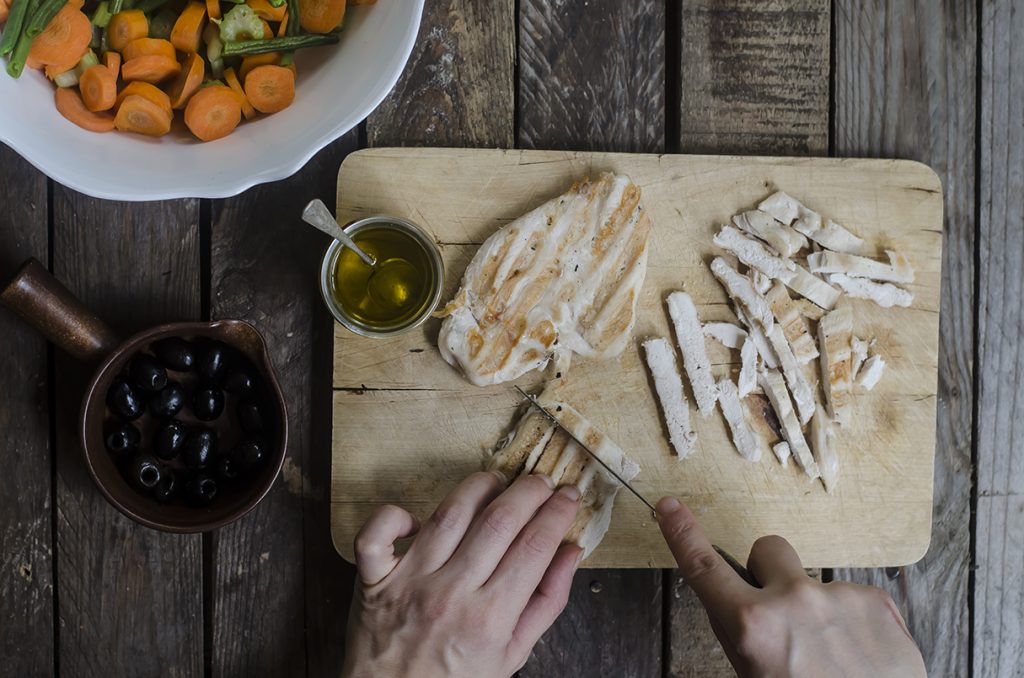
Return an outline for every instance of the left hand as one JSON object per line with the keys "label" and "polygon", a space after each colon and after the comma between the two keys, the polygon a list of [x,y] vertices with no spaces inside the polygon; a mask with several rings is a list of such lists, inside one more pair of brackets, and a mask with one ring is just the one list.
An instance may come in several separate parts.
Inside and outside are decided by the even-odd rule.
{"label": "left hand", "polygon": [[[441,504],[422,528],[410,513],[393,505],[377,509],[355,538],[355,550],[359,579],[349,621],[344,676],[509,676],[524,665],[534,645],[566,606],[574,571],[582,553],[578,546],[561,544],[579,508],[579,491],[568,486],[555,491],[549,478],[537,475],[522,476],[505,489],[505,481],[494,472],[479,472],[466,479]],[[394,541],[417,535],[405,555],[395,555]]]}

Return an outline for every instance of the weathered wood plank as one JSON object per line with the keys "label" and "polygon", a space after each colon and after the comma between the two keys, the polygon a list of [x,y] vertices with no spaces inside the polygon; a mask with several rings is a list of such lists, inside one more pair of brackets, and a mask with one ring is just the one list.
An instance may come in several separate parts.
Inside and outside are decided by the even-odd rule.
{"label": "weathered wood plank", "polygon": [[288,404],[290,429],[289,449],[282,475],[265,500],[248,516],[216,533],[214,544],[213,676],[331,675],[340,671],[344,625],[355,571],[332,548],[329,533],[329,455],[331,386],[329,372],[333,323],[320,298],[317,284],[321,258],[330,239],[300,222],[301,207],[316,196],[332,203],[337,169],[346,154],[357,145],[358,130],[354,130],[315,156],[302,170],[287,180],[257,187],[240,196],[214,203],[211,242],[211,317],[216,318],[244,318],[255,324],[265,337]]}
{"label": "weathered wood plank", "polygon": [[[84,381],[91,369],[61,354],[57,361],[57,482],[56,486],[60,673],[75,676],[149,675],[203,676],[203,586],[201,537],[164,534],[135,524],[109,505],[94,486],[85,469],[75,428]],[[113,203],[91,199],[55,184],[53,194],[53,265],[55,275],[124,337],[158,322],[195,319],[200,316],[199,204],[195,200],[138,204]]]}
{"label": "weathered wood plank", "polygon": [[821,155],[828,150],[830,0],[785,0],[768,3],[757,0],[683,0],[681,22],[681,151],[688,152],[800,155]]}
{"label": "weathered wood plank", "polygon": [[975,676],[1024,676],[1024,467],[1019,461],[1024,448],[1024,400],[1021,396],[1024,376],[1024,311],[1024,137],[1020,118],[1024,105],[1024,48],[1018,42],[1024,31],[1024,1],[1000,0],[981,4],[981,41],[980,175],[977,179],[981,209],[978,227],[979,272],[978,350],[977,457],[977,504],[975,545],[974,632],[973,670]]}
{"label": "weathered wood plank", "polygon": [[455,146],[486,146],[509,147],[513,144],[514,57],[515,43],[513,0],[438,0],[426,3],[419,36],[405,71],[394,89],[367,122],[368,145]]}
{"label": "weathered wood plank", "polygon": [[[518,144],[527,148],[572,148],[577,150],[664,151],[665,127],[665,4],[652,0],[624,3],[607,0],[592,0],[588,3],[521,0],[519,22]],[[584,570],[577,574],[568,607],[536,649],[520,676],[545,676],[584,670],[592,675],[660,676],[662,672],[662,573],[657,570]],[[615,45],[639,45],[640,49],[618,49]]]}
{"label": "weathered wood plank", "polygon": [[[0,311],[0,429],[5,432],[4,471],[0,476],[0,619],[3,632],[0,636],[0,677],[44,675],[53,671],[53,643],[51,458],[47,345],[45,340],[4,309]],[[32,255],[45,263],[48,249],[47,178],[5,146],[0,145],[0,224],[0,286],[22,261]]]}
{"label": "weathered wood plank", "polygon": [[665,16],[663,2],[553,2],[541,0],[524,0],[520,6],[520,59],[517,136],[520,147],[605,151],[656,152],[664,149],[665,103]]}
{"label": "weathered wood plank", "polygon": [[[946,213],[940,328],[938,436],[935,470],[933,541],[923,561],[900,572],[901,578],[890,581],[883,571],[839,571],[835,577],[880,585],[888,589],[902,609],[913,634],[921,646],[930,675],[968,675],[968,589],[970,558],[970,525],[973,331],[974,325],[975,152],[976,24],[975,7],[972,3],[841,0],[835,6],[836,48],[834,146],[837,155],[868,155],[916,159],[929,163],[943,179]],[[997,144],[1005,144],[1005,136],[1000,133]],[[993,453],[979,447],[980,455]]]}
{"label": "weathered wood plank", "polygon": [[[822,155],[828,150],[830,3],[826,0],[787,0],[767,4],[753,0],[683,0],[680,21],[680,148],[682,152],[757,153],[788,155]],[[676,570],[672,572],[667,604],[669,608],[669,657],[668,676],[733,676],[733,670],[712,631],[701,603]]]}

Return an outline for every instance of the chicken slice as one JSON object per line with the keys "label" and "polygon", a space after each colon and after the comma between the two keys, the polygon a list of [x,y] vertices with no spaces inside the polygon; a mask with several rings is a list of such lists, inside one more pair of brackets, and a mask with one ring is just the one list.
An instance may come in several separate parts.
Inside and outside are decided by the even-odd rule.
{"label": "chicken slice", "polygon": [[825,310],[832,310],[835,306],[842,293],[823,280],[809,272],[803,267],[796,265],[795,269],[789,279],[782,281],[787,287]]}
{"label": "chicken slice", "polygon": [[811,422],[810,431],[811,448],[818,466],[824,487],[829,494],[833,492],[838,482],[839,464],[836,435],[832,422],[822,407],[818,409]]}
{"label": "chicken slice", "polygon": [[807,443],[796,415],[783,376],[776,370],[765,370],[760,373],[760,382],[762,387],[769,399],[781,425],[783,436],[789,446],[794,457],[807,476],[813,479],[821,476]]}
{"label": "chicken slice", "polygon": [[872,390],[880,380],[885,370],[886,364],[883,358],[879,354],[873,355],[864,363],[857,381],[858,385],[868,391]]}
{"label": "chicken slice", "polygon": [[840,273],[856,278],[866,278],[883,282],[910,283],[914,282],[914,271],[905,257],[891,250],[885,250],[889,261],[887,263],[861,256],[824,250],[820,252],[808,255],[807,259],[810,270],[818,274]]}
{"label": "chicken slice", "polygon": [[764,297],[755,290],[751,281],[747,276],[741,274],[723,258],[717,256],[711,263],[710,267],[712,272],[721,283],[731,298],[741,307],[749,318],[758,323],[766,330],[771,328],[773,324],[773,317],[770,307]]}
{"label": "chicken slice", "polygon": [[784,286],[776,283],[765,296],[771,307],[778,323],[782,328],[797,360],[801,364],[805,364],[818,357],[819,353],[816,345],[798,308],[789,295]]}
{"label": "chicken slice", "polygon": [[665,338],[655,338],[643,342],[647,365],[653,380],[657,397],[664,417],[671,444],[679,459],[685,458],[693,452],[697,436],[691,426],[688,405],[676,360],[674,347]]}
{"label": "chicken slice", "polygon": [[741,456],[752,462],[760,461],[764,444],[750,426],[746,419],[745,414],[736,385],[729,379],[723,379],[718,382],[719,404],[730,429],[734,445]]}
{"label": "chicken slice", "polygon": [[757,361],[758,353],[756,345],[753,339],[748,336],[744,342],[740,351],[741,361],[741,368],[738,377],[738,391],[741,398],[745,397],[749,394],[756,388],[757,380]]}
{"label": "chicken slice", "polygon": [[711,364],[707,355],[704,335],[696,308],[690,296],[684,292],[672,292],[667,299],[667,305],[673,324],[678,345],[682,353],[684,367],[688,376],[699,411],[704,418],[713,412],[718,395],[717,389],[711,371]]}
{"label": "chicken slice", "polygon": [[742,263],[754,270],[772,279],[784,279],[790,277],[796,265],[791,260],[782,258],[772,253],[758,240],[748,237],[734,227],[724,226],[713,238],[713,243],[737,257]]}
{"label": "chicken slice", "polygon": [[776,324],[767,335],[778,358],[782,372],[791,392],[800,416],[800,424],[807,424],[813,416],[815,409],[814,393],[784,334],[780,325]]}
{"label": "chicken slice", "polygon": [[709,336],[727,348],[734,349],[739,349],[749,334],[737,325],[726,322],[710,322],[703,325],[703,331],[706,336]]}
{"label": "chicken slice", "polygon": [[913,294],[905,289],[889,283],[880,283],[864,278],[857,278],[841,273],[827,274],[828,281],[841,289],[851,297],[873,301],[883,308],[900,307],[909,307],[913,301]]}
{"label": "chicken slice", "polygon": [[843,425],[850,398],[852,358],[852,312],[850,306],[845,305],[826,314],[819,323],[818,330],[822,387],[830,416],[839,423]]}
{"label": "chicken slice", "polygon": [[828,219],[823,228],[820,214],[808,208],[799,201],[781,191],[771,195],[759,204],[758,208],[786,225],[791,225],[795,230],[821,246],[835,251],[856,254],[863,250],[864,241],[840,225]]}
{"label": "chicken slice", "polygon": [[739,304],[735,304],[734,310],[739,320],[747,327],[748,335],[752,342],[757,352],[765,366],[771,369],[776,369],[778,366],[778,359],[774,352],[768,339],[761,327],[755,323],[751,322],[742,309]]}
{"label": "chicken slice", "polygon": [[784,441],[781,441],[772,447],[773,452],[783,468],[788,468],[788,463],[791,456],[791,449],[788,443]]}
{"label": "chicken slice", "polygon": [[855,380],[857,377],[863,364],[868,359],[868,353],[871,343],[854,336],[853,335],[851,344],[852,358],[850,374],[851,380]]}
{"label": "chicken slice", "polygon": [[791,227],[778,221],[770,215],[760,210],[751,210],[734,216],[732,220],[735,226],[741,230],[751,234],[767,243],[781,256],[787,258],[792,257],[801,249],[807,246],[807,239]]}

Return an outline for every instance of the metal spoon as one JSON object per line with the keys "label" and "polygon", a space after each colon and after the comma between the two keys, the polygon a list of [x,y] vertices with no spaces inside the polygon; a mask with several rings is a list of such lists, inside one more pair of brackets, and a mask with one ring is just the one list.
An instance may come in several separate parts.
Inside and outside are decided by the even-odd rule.
{"label": "metal spoon", "polygon": [[337,240],[357,254],[363,262],[371,268],[371,273],[367,281],[367,293],[379,303],[384,303],[400,308],[406,304],[410,296],[404,285],[396,284],[402,277],[403,269],[407,270],[411,268],[409,263],[397,258],[390,258],[378,263],[374,257],[361,249],[336,221],[322,200],[314,199],[307,204],[302,213],[302,219],[306,222]]}
{"label": "metal spoon", "polygon": [[334,238],[353,251],[360,257],[362,261],[375,270],[377,263],[374,257],[363,251],[336,221],[323,201],[319,199],[314,199],[307,204],[302,213],[302,220]]}

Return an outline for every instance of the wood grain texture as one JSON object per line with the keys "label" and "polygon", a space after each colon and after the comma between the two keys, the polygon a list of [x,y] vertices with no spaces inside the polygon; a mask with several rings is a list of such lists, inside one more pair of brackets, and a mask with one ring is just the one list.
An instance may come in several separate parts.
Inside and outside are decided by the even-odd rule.
{"label": "wood grain texture", "polygon": [[822,155],[828,150],[830,14],[830,0],[785,0],[769,2],[758,0],[682,0],[681,27],[681,96],[680,149],[684,152],[807,155]]}
{"label": "wood grain texture", "polygon": [[[147,675],[203,676],[203,587],[201,538],[197,535],[172,535],[141,527],[119,513],[104,500],[85,470],[75,429],[84,381],[91,369],[59,355],[57,365],[57,482],[56,487],[59,624],[59,658],[61,674],[78,676]],[[124,337],[160,322],[196,319],[200,316],[199,204],[196,200],[130,204],[99,201],[54,184],[53,197],[53,266],[56,277]]]}
{"label": "wood grain texture", "polygon": [[406,68],[393,91],[367,120],[367,140],[370,145],[498,146],[509,147],[513,144],[513,118],[515,38],[513,0],[433,0],[426,3],[419,35]]}
{"label": "wood grain texture", "polygon": [[[444,149],[373,149],[350,155],[340,172],[338,214],[345,221],[380,212],[414,219],[442,243],[449,283],[460,278],[469,249],[494,231],[498,225],[559,194],[576,179],[605,170],[629,175],[640,188],[654,233],[633,336],[670,336],[662,299],[669,290],[684,288],[692,295],[703,320],[729,320],[725,294],[708,269],[715,226],[780,187],[864,237],[871,247],[886,246],[907,254],[916,270],[913,307],[894,311],[852,299],[857,333],[875,337],[888,365],[885,377],[873,391],[854,393],[852,419],[859,424],[839,433],[840,449],[865,451],[844,457],[841,484],[832,496],[806,480],[794,466],[784,470],[769,460],[753,465],[735,453],[721,417],[697,418],[698,452],[679,464],[669,449],[638,349],[632,346],[613,361],[574,359],[564,397],[614,440],[623,441],[643,469],[635,484],[646,495],[680,494],[691,503],[714,541],[730,552],[744,556],[757,535],[777,533],[791,540],[809,567],[914,562],[924,553],[930,532],[938,331],[942,203],[938,177],[920,163],[883,160],[796,159]],[[350,539],[373,503],[392,501],[432,505],[499,440],[515,417],[516,393],[506,384],[482,389],[471,385],[442,360],[431,340],[440,321],[381,344],[340,330],[335,336],[336,367],[343,359],[350,369],[336,369],[333,494],[335,543],[351,557]],[[650,519],[641,503],[619,502],[604,543],[585,564],[591,567],[664,567],[675,563],[657,531],[635,529]],[[731,372],[739,358],[719,346],[708,345],[717,378]],[[408,385],[407,390],[359,392],[360,387],[393,389],[392,377]],[[542,378],[535,373],[520,380],[531,385]],[[360,355],[362,370],[347,355]],[[393,415],[381,419],[381,406]]]}
{"label": "wood grain texture", "polygon": [[337,167],[356,143],[358,134],[355,130],[322,151],[292,178],[252,189],[241,196],[214,203],[211,244],[211,316],[215,318],[244,318],[255,324],[266,340],[288,404],[290,429],[289,448],[282,475],[264,501],[244,519],[217,532],[214,543],[213,676],[333,675],[340,671],[345,623],[355,570],[338,556],[330,545],[328,495],[330,427],[330,366],[333,322],[319,297],[318,272],[330,238],[302,224],[299,216],[306,203],[317,196],[331,202]]}
{"label": "wood grain texture", "polygon": [[926,556],[892,582],[881,570],[836,572],[836,577],[885,586],[899,604],[925,656],[930,675],[968,675],[968,590],[970,559],[970,526],[973,330],[974,326],[975,158],[976,17],[973,3],[841,0],[835,4],[836,49],[834,147],[838,154],[912,158],[929,163],[939,173],[945,188],[945,239],[940,325],[939,392],[932,543]]}
{"label": "wood grain texture", "polygon": [[[50,674],[54,666],[53,632],[51,460],[47,342],[8,311],[0,308],[0,427],[6,438],[3,455],[4,470],[0,477],[0,597],[0,657],[0,676],[7,678]],[[0,145],[0,229],[0,286],[30,255],[46,263],[48,248],[47,179],[7,147]]]}
{"label": "wood grain texture", "polygon": [[[741,153],[772,153],[784,155],[822,155],[828,149],[829,61],[831,6],[827,0],[786,0],[768,3],[751,0],[683,0],[680,21],[680,148],[685,152]],[[703,606],[675,570],[669,588],[669,676],[732,676],[734,671],[707,622]]]}
{"label": "wood grain texture", "polygon": [[1021,112],[1024,108],[1024,49],[1019,40],[1024,33],[1024,1],[1002,0],[981,3],[981,87],[979,167],[980,219],[978,226],[979,295],[984,301],[978,312],[977,484],[973,667],[975,676],[1024,676],[1024,465],[1020,462],[1024,446],[1024,344],[1020,341],[1024,328],[1024,142]]}
{"label": "wood grain texture", "polygon": [[656,152],[664,149],[665,103],[665,3],[655,0],[620,2],[613,0],[523,0],[520,4],[519,30],[518,139],[519,147],[611,151]]}

